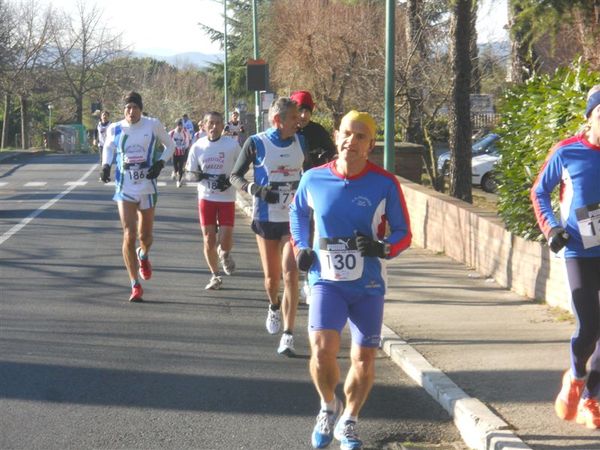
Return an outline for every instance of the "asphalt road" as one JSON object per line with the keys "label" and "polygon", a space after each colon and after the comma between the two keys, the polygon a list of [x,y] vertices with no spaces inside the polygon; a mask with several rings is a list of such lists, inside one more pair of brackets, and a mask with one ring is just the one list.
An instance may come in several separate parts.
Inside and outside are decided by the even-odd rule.
{"label": "asphalt road", "polygon": [[[121,233],[115,204],[111,199],[114,187],[99,183],[95,155],[24,155],[0,162],[0,449],[128,448],[201,449],[310,449],[310,434],[318,408],[318,398],[310,382],[307,367],[306,305],[300,307],[296,336],[297,358],[289,359],[275,354],[279,337],[269,336],[264,328],[266,304],[255,241],[247,219],[238,213],[234,252],[239,271],[225,279],[222,291],[204,291],[209,276],[201,252],[202,243],[197,220],[195,187],[188,186],[178,190],[168,178],[170,166],[163,172],[155,228],[155,242],[151,254],[154,271],[153,280],[144,283],[144,304],[128,304],[129,287],[120,252]],[[360,419],[360,428],[366,449],[399,449],[409,442],[423,444],[418,448],[464,448],[457,431],[446,412],[381,353],[377,363],[377,381]],[[348,347],[344,347],[339,362],[347,369]]]}

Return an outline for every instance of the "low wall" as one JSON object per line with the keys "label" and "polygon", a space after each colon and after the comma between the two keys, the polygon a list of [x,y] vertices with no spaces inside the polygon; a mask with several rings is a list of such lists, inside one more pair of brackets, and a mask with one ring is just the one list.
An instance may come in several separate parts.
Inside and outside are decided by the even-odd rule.
{"label": "low wall", "polygon": [[570,296],[564,274],[564,260],[555,257],[546,245],[525,240],[506,231],[500,219],[493,213],[486,213],[471,205],[414,183],[404,178],[400,178],[410,216],[414,244],[435,252],[442,252],[452,258],[467,265],[486,277],[493,277],[500,285],[527,297],[542,300],[551,305],[570,310]]}

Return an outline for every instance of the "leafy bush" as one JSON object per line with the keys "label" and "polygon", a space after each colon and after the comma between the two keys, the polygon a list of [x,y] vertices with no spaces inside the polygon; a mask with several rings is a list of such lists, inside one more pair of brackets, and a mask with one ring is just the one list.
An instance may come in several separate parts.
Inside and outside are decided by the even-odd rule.
{"label": "leafy bush", "polygon": [[534,76],[524,84],[511,87],[505,94],[499,106],[501,122],[497,131],[502,137],[500,148],[502,156],[496,170],[499,199],[498,203],[499,213],[508,229],[513,233],[532,240],[539,240],[542,236],[538,228],[529,196],[530,189],[551,147],[558,142],[577,133],[585,122],[583,117],[588,89],[600,82],[600,73],[590,71],[586,65],[576,61],[571,67],[560,68],[552,75]]}

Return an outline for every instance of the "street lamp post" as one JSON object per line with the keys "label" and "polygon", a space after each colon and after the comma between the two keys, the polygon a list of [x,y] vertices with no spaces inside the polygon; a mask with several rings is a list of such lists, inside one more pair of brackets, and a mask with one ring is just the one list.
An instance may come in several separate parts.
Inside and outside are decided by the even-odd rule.
{"label": "street lamp post", "polygon": [[53,107],[54,107],[52,103],[49,103],[47,107],[48,107],[49,113],[48,131],[51,131],[52,125],[52,111]]}

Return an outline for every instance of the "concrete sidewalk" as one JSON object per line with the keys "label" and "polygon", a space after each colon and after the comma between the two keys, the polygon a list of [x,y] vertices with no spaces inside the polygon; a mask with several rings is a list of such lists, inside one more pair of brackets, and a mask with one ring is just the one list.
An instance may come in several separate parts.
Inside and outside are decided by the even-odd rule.
{"label": "concrete sidewalk", "polygon": [[562,374],[569,364],[569,339],[575,325],[570,315],[524,298],[495,284],[447,257],[416,248],[412,248],[388,263],[389,290],[386,297],[384,349],[400,367],[428,391],[452,416],[465,442],[473,448],[498,449],[600,449],[600,431],[590,430],[573,422],[563,422],[554,415],[553,402],[559,389]]}

